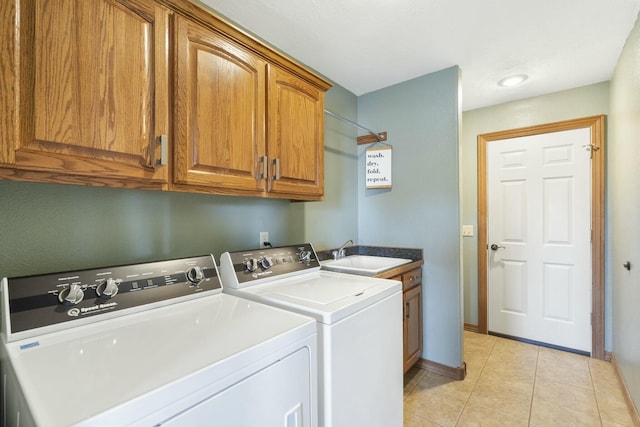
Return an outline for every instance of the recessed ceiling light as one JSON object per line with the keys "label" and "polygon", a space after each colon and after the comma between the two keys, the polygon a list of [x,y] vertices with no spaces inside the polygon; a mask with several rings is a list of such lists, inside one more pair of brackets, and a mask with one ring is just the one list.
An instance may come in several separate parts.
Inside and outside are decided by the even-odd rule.
{"label": "recessed ceiling light", "polygon": [[498,82],[498,85],[502,87],[511,87],[516,86],[522,83],[528,79],[528,76],[524,74],[519,74],[521,75],[517,75],[506,77],[502,79]]}

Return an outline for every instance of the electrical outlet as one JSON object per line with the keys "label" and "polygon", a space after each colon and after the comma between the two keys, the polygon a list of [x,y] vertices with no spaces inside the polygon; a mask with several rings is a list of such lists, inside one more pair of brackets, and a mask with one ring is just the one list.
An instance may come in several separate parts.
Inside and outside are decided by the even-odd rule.
{"label": "electrical outlet", "polygon": [[269,242],[269,232],[260,232],[259,239],[259,248],[263,248],[265,247],[264,243],[267,242]]}
{"label": "electrical outlet", "polygon": [[462,236],[469,237],[470,237],[474,236],[474,230],[473,225],[463,225],[462,228]]}

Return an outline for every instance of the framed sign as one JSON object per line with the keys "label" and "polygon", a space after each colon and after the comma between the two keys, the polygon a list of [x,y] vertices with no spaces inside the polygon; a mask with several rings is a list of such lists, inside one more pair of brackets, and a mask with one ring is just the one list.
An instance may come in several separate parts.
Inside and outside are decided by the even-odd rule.
{"label": "framed sign", "polygon": [[367,189],[371,189],[392,188],[392,146],[384,146],[382,147],[373,147],[365,149],[366,155],[366,166],[365,164],[366,175],[365,180]]}

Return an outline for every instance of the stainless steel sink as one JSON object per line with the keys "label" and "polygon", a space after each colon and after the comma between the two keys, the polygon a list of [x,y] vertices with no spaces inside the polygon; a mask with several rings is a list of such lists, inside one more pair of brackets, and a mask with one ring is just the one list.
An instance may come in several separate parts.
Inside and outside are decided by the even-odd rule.
{"label": "stainless steel sink", "polygon": [[374,276],[383,272],[410,262],[413,260],[408,259],[362,255],[352,255],[336,260],[328,260],[321,263],[323,268],[331,271],[370,276]]}

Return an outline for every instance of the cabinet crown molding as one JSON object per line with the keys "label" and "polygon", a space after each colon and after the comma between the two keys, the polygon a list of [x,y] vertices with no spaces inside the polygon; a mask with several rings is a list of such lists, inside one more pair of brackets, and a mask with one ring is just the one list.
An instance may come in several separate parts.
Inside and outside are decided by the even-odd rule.
{"label": "cabinet crown molding", "polygon": [[188,0],[155,0],[171,10],[220,34],[227,37],[271,63],[275,64],[289,72],[313,85],[324,92],[330,89],[333,85],[327,80],[312,72],[306,67],[284,53],[269,45],[267,41],[262,41],[245,30],[221,16],[215,11],[204,5],[198,4]]}

